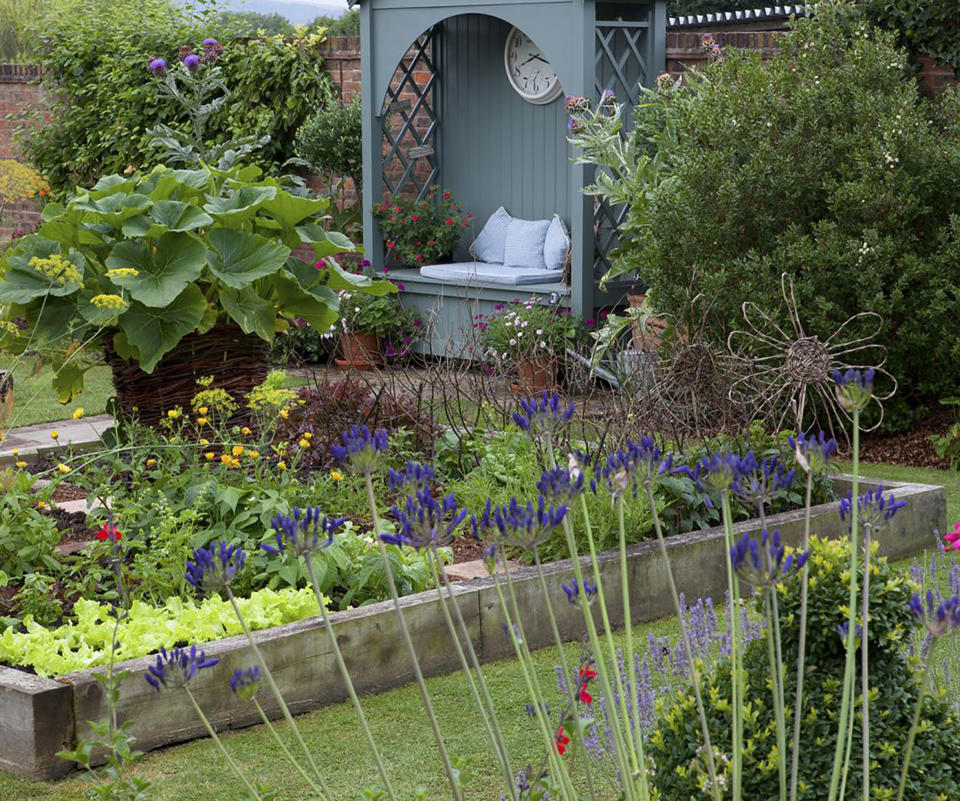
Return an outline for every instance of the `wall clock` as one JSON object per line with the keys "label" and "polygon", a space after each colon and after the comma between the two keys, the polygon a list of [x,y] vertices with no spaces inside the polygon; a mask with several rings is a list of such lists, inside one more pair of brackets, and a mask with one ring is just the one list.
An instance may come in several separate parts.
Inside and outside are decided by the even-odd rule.
{"label": "wall clock", "polygon": [[514,27],[507,37],[504,54],[505,69],[510,84],[521,97],[528,102],[539,105],[551,102],[561,95],[562,88],[555,70],[542,54],[534,42],[518,28]]}

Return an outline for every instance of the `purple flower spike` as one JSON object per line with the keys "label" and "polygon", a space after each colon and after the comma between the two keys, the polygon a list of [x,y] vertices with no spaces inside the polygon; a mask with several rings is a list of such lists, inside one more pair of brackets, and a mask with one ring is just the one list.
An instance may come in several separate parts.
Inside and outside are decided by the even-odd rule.
{"label": "purple flower spike", "polygon": [[552,530],[561,524],[568,510],[566,505],[553,506],[540,494],[536,508],[529,500],[525,506],[512,497],[508,505],[494,507],[488,502],[482,518],[478,519],[476,526],[479,532],[491,531],[499,535],[501,539],[531,551],[535,550],[549,535]]}
{"label": "purple flower spike", "polygon": [[432,497],[430,487],[422,486],[417,488],[414,495],[408,496],[404,508],[394,504],[392,512],[398,531],[394,534],[381,534],[380,538],[384,543],[398,546],[407,545],[419,550],[447,544],[467,516],[467,510],[459,507],[452,492],[438,501]]}
{"label": "purple flower spike", "polygon": [[388,480],[391,491],[398,492],[409,486],[417,488],[431,485],[435,479],[435,472],[429,463],[420,464],[409,460],[402,471],[396,471],[391,468],[388,472]]}
{"label": "purple flower spike", "polygon": [[838,403],[847,411],[862,411],[868,403],[871,397],[876,370],[872,369],[863,370],[850,368],[843,372],[839,370],[833,370],[832,377],[836,385]]}
{"label": "purple flower spike", "polygon": [[[345,518],[329,518],[321,515],[319,507],[308,508],[303,515],[298,507],[294,507],[291,515],[276,515],[271,522],[275,533],[276,547],[266,544],[261,545],[262,549],[273,554],[284,554],[288,551],[297,556],[308,556],[332,544],[335,532],[344,524]],[[325,539],[320,539],[322,533]]]}
{"label": "purple flower spike", "polygon": [[821,430],[817,435],[807,435],[801,434],[796,437],[788,436],[788,443],[794,451],[797,464],[806,472],[823,470],[837,453],[837,444],[835,439],[827,437]]}
{"label": "purple flower spike", "polygon": [[259,688],[261,677],[261,672],[259,666],[253,666],[249,668],[236,670],[230,680],[230,684],[231,690],[237,698],[243,701],[249,701],[255,696]]}
{"label": "purple flower spike", "polygon": [[[875,490],[870,490],[858,496],[858,512],[860,516],[861,525],[868,526],[875,532],[879,529],[895,515],[898,510],[907,505],[906,500],[896,500],[892,491],[885,496],[883,485],[878,485]],[[852,492],[848,491],[846,497],[840,500],[839,509],[841,520],[845,520],[852,515]]]}
{"label": "purple flower spike", "polygon": [[561,503],[568,503],[580,495],[584,490],[584,476],[582,471],[578,469],[574,471],[564,467],[558,467],[552,470],[545,471],[536,485],[538,492],[549,502],[554,504]]}
{"label": "purple flower spike", "polygon": [[181,648],[176,648],[169,652],[162,646],[159,653],[156,657],[156,663],[150,666],[144,677],[149,684],[159,691],[164,688],[186,687],[197,671],[216,665],[220,660],[216,658],[206,659],[204,651],[197,652],[195,644],[188,650]]}
{"label": "purple flower spike", "polygon": [[738,496],[750,503],[768,503],[776,492],[790,489],[795,471],[786,469],[777,456],[765,457],[758,462],[752,451],[739,460],[734,480],[731,487]]}
{"label": "purple flower spike", "polygon": [[[572,604],[578,603],[580,598],[581,588],[576,578],[574,578],[570,585],[561,585],[567,597],[567,600]],[[593,601],[597,594],[597,587],[584,580],[583,585],[583,593],[588,603]]]}
{"label": "purple flower spike", "polygon": [[388,449],[388,435],[384,428],[371,433],[366,425],[353,425],[350,430],[341,435],[342,445],[332,444],[330,448],[331,453],[336,460],[344,464],[354,472],[362,474],[372,474],[380,465],[381,457]]}
{"label": "purple flower spike", "polygon": [[159,77],[166,75],[167,71],[167,62],[161,58],[156,58],[148,61],[148,69],[155,75]]}
{"label": "purple flower spike", "polygon": [[786,547],[782,544],[779,530],[770,531],[765,528],[758,539],[749,533],[745,533],[730,549],[733,569],[745,580],[757,587],[771,587],[790,578],[803,568],[809,557],[809,552],[787,554]]}
{"label": "purple flower spike", "polygon": [[191,72],[195,72],[199,69],[200,63],[200,57],[195,54],[188,54],[183,60],[184,66]]}
{"label": "purple flower spike", "polygon": [[930,639],[934,641],[943,637],[955,630],[960,630],[960,597],[955,596],[939,604],[932,590],[928,590],[925,597],[915,594],[910,603],[910,610],[914,617],[925,625]]}
{"label": "purple flower spike", "polygon": [[239,546],[229,546],[225,540],[218,543],[212,543],[208,547],[195,549],[192,559],[188,559],[186,569],[186,580],[199,592],[216,592],[227,587],[242,570],[245,564],[246,554]]}
{"label": "purple flower spike", "polygon": [[569,421],[575,412],[575,405],[572,401],[567,407],[562,406],[559,396],[556,392],[550,394],[545,391],[538,397],[520,399],[519,404],[523,413],[514,413],[513,418],[517,425],[523,430],[534,434],[542,432],[558,433]]}

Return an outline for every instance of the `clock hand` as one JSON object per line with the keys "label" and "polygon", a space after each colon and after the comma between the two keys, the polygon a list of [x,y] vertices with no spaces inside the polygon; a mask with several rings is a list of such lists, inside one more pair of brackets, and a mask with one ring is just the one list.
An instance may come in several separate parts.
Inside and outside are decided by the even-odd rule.
{"label": "clock hand", "polygon": [[524,66],[534,60],[538,60],[545,64],[550,63],[539,54],[532,55],[519,65],[517,66]]}

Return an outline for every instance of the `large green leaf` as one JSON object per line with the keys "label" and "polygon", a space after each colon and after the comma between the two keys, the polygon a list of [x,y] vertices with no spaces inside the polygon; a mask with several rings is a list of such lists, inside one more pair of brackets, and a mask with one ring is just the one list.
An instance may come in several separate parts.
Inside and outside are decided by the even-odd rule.
{"label": "large green leaf", "polygon": [[328,283],[331,289],[352,291],[359,290],[367,294],[378,296],[384,296],[398,291],[396,286],[392,282],[385,280],[374,280],[367,276],[350,273],[344,270],[334,261],[328,261],[329,276]]}
{"label": "large green leaf", "polygon": [[319,270],[313,265],[291,256],[287,261],[285,267],[285,273],[293,276],[304,291],[321,301],[336,303],[337,295],[328,285],[326,270]]}
{"label": "large green leaf", "polygon": [[[38,237],[60,241],[62,248],[68,249],[72,247],[78,248],[86,246],[97,247],[103,243],[103,236],[87,228],[83,223],[85,212],[78,209],[65,209],[61,209],[60,214],[45,216],[44,221],[35,232]],[[111,232],[115,229],[108,227]]]}
{"label": "large green leaf", "polygon": [[276,187],[256,187],[242,186],[227,197],[209,197],[203,209],[219,222],[228,225],[237,225],[253,217],[264,203],[274,198],[277,193]]}
{"label": "large green leaf", "polygon": [[343,234],[335,231],[328,231],[319,223],[310,223],[296,227],[296,230],[302,243],[312,244],[317,259],[324,259],[343,252],[363,252],[350,239]]}
{"label": "large green leaf", "polygon": [[284,314],[289,317],[301,317],[321,333],[328,331],[338,317],[338,304],[334,302],[323,302],[304,292],[297,282],[291,277],[277,275],[272,279],[272,284],[279,307]]}
{"label": "large green leaf", "polygon": [[326,211],[329,206],[329,198],[318,198],[314,199],[292,195],[284,190],[279,190],[275,197],[263,203],[262,209],[282,226],[286,230],[292,229],[299,223],[308,218]]}
{"label": "large green leaf", "polygon": [[58,401],[62,404],[67,404],[84,390],[84,370],[79,366],[69,364],[61,367],[55,374],[52,380],[52,385],[57,395]]}
{"label": "large green leaf", "polygon": [[276,312],[272,303],[263,299],[250,286],[239,290],[225,287],[219,290],[219,299],[224,309],[228,314],[241,328],[246,334],[255,333],[266,341],[272,341],[275,331]]}
{"label": "large green leaf", "polygon": [[191,284],[165,308],[151,308],[135,302],[125,314],[120,317],[119,323],[130,345],[136,348],[140,356],[140,368],[148,373],[152,373],[160,359],[177,345],[183,336],[196,329],[202,318],[207,305],[202,292],[195,284]]}
{"label": "large green leaf", "polygon": [[127,290],[133,299],[150,307],[163,307],[173,301],[189,283],[200,276],[206,261],[206,251],[202,243],[187,233],[166,233],[157,240],[154,248],[142,242],[123,241],[114,246],[106,261],[108,269],[132,268],[139,272],[136,276],[112,279]]}
{"label": "large green leaf", "polygon": [[77,310],[83,319],[95,326],[101,327],[111,324],[119,315],[124,313],[129,307],[129,303],[125,301],[123,307],[119,309],[107,308],[95,305],[90,300],[99,293],[92,290],[83,290],[80,294],[77,303]]}
{"label": "large green leaf", "polygon": [[208,254],[209,269],[226,285],[236,289],[241,289],[257,279],[277,272],[284,264],[290,254],[290,249],[261,236],[228,229],[213,229],[208,236],[212,250]]}
{"label": "large green leaf", "polygon": [[[75,292],[81,287],[82,281],[73,281],[63,284],[51,279],[31,266],[30,262],[35,258],[46,259],[55,254],[61,254],[61,246],[59,242],[35,236],[28,236],[20,240],[13,250],[8,253],[6,257],[8,268],[3,280],[0,284],[0,303],[26,303],[34,299],[48,295],[56,297],[69,295]],[[78,252],[69,250],[65,258],[75,266],[82,277],[86,263],[84,257]]]}
{"label": "large green leaf", "polygon": [[213,218],[195,205],[175,200],[160,200],[155,202],[148,214],[143,214],[125,221],[122,226],[122,233],[128,237],[145,237],[154,238],[167,231],[178,232],[190,231],[213,224]]}
{"label": "large green leaf", "polygon": [[70,208],[78,209],[85,212],[96,215],[99,221],[115,227],[121,226],[123,221],[140,214],[150,207],[153,201],[148,196],[137,193],[128,194],[118,193],[96,199],[90,195],[81,195],[70,203]]}

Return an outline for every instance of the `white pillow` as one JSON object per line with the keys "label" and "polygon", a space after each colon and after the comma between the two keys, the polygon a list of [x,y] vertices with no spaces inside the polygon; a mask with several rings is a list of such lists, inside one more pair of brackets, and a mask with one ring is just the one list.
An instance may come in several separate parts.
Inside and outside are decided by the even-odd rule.
{"label": "white pillow", "polygon": [[512,218],[501,205],[490,217],[470,247],[469,251],[472,256],[481,262],[503,264],[505,257],[505,247],[508,224]]}
{"label": "white pillow", "polygon": [[544,261],[544,247],[548,230],[551,224],[550,220],[540,220],[530,221],[511,218],[507,226],[507,230],[504,257],[504,264],[509,267],[537,268],[546,269],[546,265]]}
{"label": "white pillow", "polygon": [[544,245],[544,261],[546,269],[553,270],[559,270],[563,269],[571,243],[565,226],[561,218],[555,214],[550,222]]}

